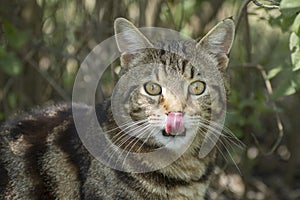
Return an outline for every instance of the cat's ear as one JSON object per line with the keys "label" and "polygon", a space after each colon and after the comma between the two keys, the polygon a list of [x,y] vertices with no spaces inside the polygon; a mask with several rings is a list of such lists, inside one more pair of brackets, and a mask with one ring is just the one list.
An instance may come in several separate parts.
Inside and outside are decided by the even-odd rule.
{"label": "cat's ear", "polygon": [[143,49],[153,47],[153,46],[149,40],[129,21],[123,18],[117,18],[114,23],[114,26],[116,41],[118,48],[122,55],[121,58],[121,67],[125,67],[131,64],[134,60],[137,55],[133,54],[134,51],[139,49]]}
{"label": "cat's ear", "polygon": [[221,68],[226,68],[228,63],[228,55],[232,46],[233,41],[235,32],[235,25],[232,19],[228,18],[219,23],[205,35],[197,45],[198,46],[200,46],[211,54],[216,58],[218,62],[218,66]]}
{"label": "cat's ear", "polygon": [[131,52],[136,49],[141,49],[145,48],[154,47],[153,46],[149,40],[129,21],[123,18],[117,18],[114,23],[114,27],[116,36],[116,40],[118,48],[121,53]]}

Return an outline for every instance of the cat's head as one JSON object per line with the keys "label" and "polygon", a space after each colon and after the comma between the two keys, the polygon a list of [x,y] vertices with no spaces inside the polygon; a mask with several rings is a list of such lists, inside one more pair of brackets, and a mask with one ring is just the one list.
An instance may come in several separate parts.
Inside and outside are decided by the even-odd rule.
{"label": "cat's head", "polygon": [[[141,80],[137,86],[128,90],[128,98],[123,106],[133,122],[140,122],[140,129],[134,130],[132,136],[139,138],[146,144],[151,144],[157,146],[167,146],[171,149],[175,149],[179,146],[185,143],[196,135],[196,140],[201,141],[204,137],[206,132],[209,128],[210,121],[215,108],[211,105],[213,100],[220,92],[216,85],[221,82],[223,85],[226,78],[225,73],[228,61],[228,56],[234,37],[234,25],[233,20],[227,19],[221,22],[217,25],[198,43],[191,40],[176,40],[152,41],[148,38],[130,22],[122,18],[118,18],[115,22],[116,41],[121,55],[121,78],[130,72],[133,76],[126,76],[127,80],[140,78]],[[219,104],[216,109],[222,110],[222,104]],[[216,69],[219,75],[217,77]]]}

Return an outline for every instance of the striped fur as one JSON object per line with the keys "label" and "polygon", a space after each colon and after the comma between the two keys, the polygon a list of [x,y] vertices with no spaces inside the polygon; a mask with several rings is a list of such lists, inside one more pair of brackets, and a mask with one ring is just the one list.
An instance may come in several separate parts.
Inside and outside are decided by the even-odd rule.
{"label": "striped fur", "polygon": [[[215,148],[204,158],[199,158],[199,151],[201,143],[207,130],[205,127],[196,127],[198,132],[193,142],[186,152],[178,159],[168,166],[151,172],[141,173],[134,173],[115,170],[103,164],[91,155],[80,140],[73,119],[72,110],[76,109],[80,111],[83,121],[93,109],[83,104],[74,104],[72,109],[69,104],[61,104],[37,110],[11,118],[0,128],[0,200],[41,199],[81,199],[92,200],[96,199],[115,200],[138,200],[142,199],[151,200],[170,199],[174,200],[191,199],[208,199],[207,190],[211,176],[214,170],[216,153]],[[224,79],[226,79],[225,70],[228,61],[227,54],[231,46],[225,38],[215,38],[224,40],[223,50],[218,52],[215,45],[210,46],[205,39],[200,42],[202,46],[188,41],[165,41],[160,43],[165,49],[174,48],[179,52],[173,52],[151,48],[132,53],[123,51],[122,38],[116,39],[122,54],[122,66],[121,76],[129,70],[142,64],[155,63],[165,66],[152,71],[151,77],[153,81],[163,84],[168,82],[170,77],[178,77],[188,83],[177,84],[175,90],[186,90],[184,85],[198,79],[202,76],[186,58],[182,58],[179,54],[198,49],[201,65],[218,67]],[[183,101],[174,101],[177,97],[173,95],[171,91],[162,93],[159,98],[152,97],[143,92],[142,84],[138,89],[131,91],[124,105],[133,120],[139,120],[147,118],[154,109],[156,114],[179,110],[189,116],[200,116],[208,122],[211,118],[211,103],[208,97],[204,95],[200,98],[194,99],[187,94]],[[119,138],[125,138],[126,134],[118,134],[120,130],[113,118],[110,101],[96,106],[96,112],[99,122],[106,132],[108,138],[117,145],[132,152],[147,152],[162,146],[164,136],[159,129],[157,135],[151,136],[147,140],[131,137],[124,143],[117,142]],[[145,43],[149,42],[132,24],[124,19],[117,19],[115,26],[117,32],[129,27],[134,30],[138,41]],[[230,35],[234,27],[228,28],[232,22],[226,22],[220,30],[224,32],[224,27],[229,29],[228,33],[220,34],[217,26],[217,35]],[[148,167],[152,167],[160,160],[156,160],[152,163],[148,162],[142,163]],[[86,127],[87,134],[93,134],[92,127]],[[212,89],[212,92],[219,93],[220,91]],[[108,150],[105,155],[112,156]],[[208,37],[208,41],[214,37]],[[192,127],[186,127],[188,131]],[[210,36],[214,36],[213,32]]]}
{"label": "striped fur", "polygon": [[[181,158],[171,167],[179,173],[186,173],[184,168],[190,165],[192,175],[195,172],[196,176],[190,179],[184,179],[180,176],[169,174],[168,170],[157,171],[139,174],[122,172],[113,170],[105,166],[89,154],[80,141],[76,132],[72,118],[71,108],[67,105],[62,104],[49,108],[34,111],[29,114],[14,118],[7,122],[1,129],[1,177],[0,181],[1,190],[0,199],[156,199],[193,199],[199,196],[197,192],[205,192],[197,189],[203,185],[207,185],[214,166],[213,162],[209,159],[206,161],[191,162],[194,156],[192,155]],[[107,112],[102,106],[98,106],[98,114],[100,120],[102,114]],[[82,109],[88,111],[86,106],[78,105]]]}

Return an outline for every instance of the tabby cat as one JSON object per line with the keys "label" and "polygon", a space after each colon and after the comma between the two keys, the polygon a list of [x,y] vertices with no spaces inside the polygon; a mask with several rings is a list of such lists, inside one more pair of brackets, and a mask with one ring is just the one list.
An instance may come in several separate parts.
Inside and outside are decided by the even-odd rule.
{"label": "tabby cat", "polygon": [[[200,65],[216,68],[225,82],[228,57],[234,35],[234,24],[232,19],[226,19],[217,25],[198,43],[189,41],[162,41],[158,42],[164,49],[152,48],[152,42],[130,22],[122,18],[115,19],[115,34],[130,30],[130,31],[115,38],[121,54],[121,67],[120,78],[128,72],[143,64],[153,63],[159,66],[149,74],[149,81],[129,91],[128,102],[123,105],[131,118],[142,130],[135,131],[133,135],[121,129],[114,120],[110,99],[95,107],[96,113],[106,138],[122,149],[137,153],[150,152],[170,144],[161,157],[166,157],[182,145],[193,131],[197,133],[192,142],[179,158],[165,167],[140,173],[128,170],[117,170],[106,165],[90,154],[79,138],[72,114],[72,106],[68,104],[61,104],[41,109],[36,109],[31,112],[16,116],[4,123],[0,131],[0,199],[97,199],[114,200],[123,199],[138,200],[145,199],[149,200],[172,199],[207,199],[209,183],[214,170],[216,153],[215,147],[204,157],[199,156],[200,147],[208,130],[211,117],[213,110],[209,96],[214,91],[205,80],[189,60],[182,58],[179,54],[187,51],[196,54]],[[79,110],[83,121],[92,109],[88,106],[79,103],[73,105],[73,109]],[[130,52],[130,45],[137,45],[141,43],[151,47]],[[142,162],[143,166],[150,168],[160,163],[160,159],[152,162]],[[172,85],[177,84],[176,90],[182,90],[179,94],[164,86],[173,81]],[[118,153],[108,150],[103,153],[112,159],[117,157]],[[141,162],[134,158],[123,167],[129,169],[132,163]],[[86,127],[86,134],[94,134],[92,128]],[[175,76],[181,80],[177,82],[171,78]],[[146,137],[137,137],[142,132]],[[177,53],[165,49],[176,49]]]}

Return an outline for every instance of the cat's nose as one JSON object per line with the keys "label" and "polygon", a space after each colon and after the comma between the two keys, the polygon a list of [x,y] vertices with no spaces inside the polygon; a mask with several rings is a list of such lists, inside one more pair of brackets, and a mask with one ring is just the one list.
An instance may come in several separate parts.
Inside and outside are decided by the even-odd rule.
{"label": "cat's nose", "polygon": [[166,111],[166,113],[175,112],[182,112],[183,110],[182,101],[183,100],[179,98],[179,95],[176,95],[169,91],[166,91],[166,94],[164,96],[164,101],[163,99],[162,103]]}

